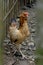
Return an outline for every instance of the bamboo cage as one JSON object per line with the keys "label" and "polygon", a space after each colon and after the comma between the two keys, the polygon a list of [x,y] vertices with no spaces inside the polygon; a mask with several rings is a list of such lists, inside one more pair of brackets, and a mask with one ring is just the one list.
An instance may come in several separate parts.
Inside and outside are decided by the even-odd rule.
{"label": "bamboo cage", "polygon": [[3,17],[3,22],[5,22],[5,26],[6,30],[5,28],[6,32],[6,35],[7,37],[9,23],[10,23],[11,18],[15,18],[17,15],[19,10],[18,5],[18,0],[4,0],[3,3],[4,12]]}

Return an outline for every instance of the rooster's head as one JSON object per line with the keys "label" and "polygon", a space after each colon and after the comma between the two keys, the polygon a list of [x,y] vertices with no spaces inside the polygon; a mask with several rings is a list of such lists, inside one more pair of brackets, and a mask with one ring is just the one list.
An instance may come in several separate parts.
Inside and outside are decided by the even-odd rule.
{"label": "rooster's head", "polygon": [[20,15],[20,23],[22,27],[23,24],[27,19],[29,15],[29,13],[27,12],[22,12]]}
{"label": "rooster's head", "polygon": [[27,12],[22,12],[20,15],[20,19],[23,20],[27,20],[27,19],[29,15],[29,13]]}
{"label": "rooster's head", "polygon": [[24,17],[28,17],[29,15],[29,13],[27,12],[23,12]]}

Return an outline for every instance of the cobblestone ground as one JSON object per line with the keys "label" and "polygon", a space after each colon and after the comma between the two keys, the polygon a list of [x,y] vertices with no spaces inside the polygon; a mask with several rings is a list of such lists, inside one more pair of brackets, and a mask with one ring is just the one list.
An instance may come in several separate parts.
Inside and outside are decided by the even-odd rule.
{"label": "cobblestone ground", "polygon": [[22,59],[18,57],[15,57],[14,54],[16,49],[15,49],[14,45],[11,44],[9,38],[5,38],[3,45],[4,47],[4,58],[3,62],[4,60],[4,65],[35,65],[34,59],[35,61],[34,56],[34,52],[36,49],[35,44],[36,30],[36,22],[37,24],[36,19],[36,14],[35,7],[30,9],[28,8],[29,15],[28,22],[28,23],[31,34],[30,37],[29,37],[24,41],[23,42],[21,45],[21,49],[24,54],[29,58],[27,59]]}

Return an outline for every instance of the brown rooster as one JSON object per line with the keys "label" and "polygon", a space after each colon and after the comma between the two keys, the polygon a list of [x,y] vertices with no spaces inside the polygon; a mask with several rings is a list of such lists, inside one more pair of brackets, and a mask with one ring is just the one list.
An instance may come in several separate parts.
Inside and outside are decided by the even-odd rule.
{"label": "brown rooster", "polygon": [[19,24],[20,22],[19,28],[18,30],[15,22],[12,22],[10,26],[9,27],[9,32],[10,38],[12,45],[14,43],[16,45],[16,49],[20,52],[23,58],[25,58],[25,56],[21,51],[19,45],[20,47],[20,45],[27,37],[28,36],[30,35],[30,32],[28,28],[27,19],[28,13],[26,12],[22,12],[20,15],[20,19]]}

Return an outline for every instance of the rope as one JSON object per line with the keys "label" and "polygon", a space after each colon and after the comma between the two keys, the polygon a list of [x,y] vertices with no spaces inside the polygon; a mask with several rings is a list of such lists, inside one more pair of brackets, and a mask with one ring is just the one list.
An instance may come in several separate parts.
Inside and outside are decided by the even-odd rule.
{"label": "rope", "polygon": [[14,3],[9,11],[4,18],[3,21],[4,22],[13,9],[17,2],[19,0],[15,0],[17,1]]}

